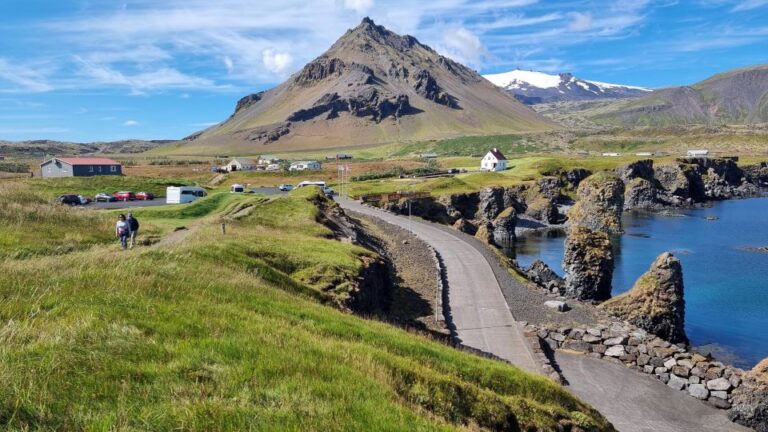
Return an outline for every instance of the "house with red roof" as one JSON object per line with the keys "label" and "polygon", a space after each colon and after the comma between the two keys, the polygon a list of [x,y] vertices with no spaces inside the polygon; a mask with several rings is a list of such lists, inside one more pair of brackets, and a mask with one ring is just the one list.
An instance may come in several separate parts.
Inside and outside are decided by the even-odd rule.
{"label": "house with red roof", "polygon": [[111,159],[106,158],[88,157],[55,157],[40,164],[42,177],[48,178],[67,177],[82,177],[108,175],[118,176],[122,174],[122,167],[120,163]]}
{"label": "house with red roof", "polygon": [[481,170],[488,171],[502,171],[507,169],[507,159],[497,148],[493,148],[485,155],[481,161]]}

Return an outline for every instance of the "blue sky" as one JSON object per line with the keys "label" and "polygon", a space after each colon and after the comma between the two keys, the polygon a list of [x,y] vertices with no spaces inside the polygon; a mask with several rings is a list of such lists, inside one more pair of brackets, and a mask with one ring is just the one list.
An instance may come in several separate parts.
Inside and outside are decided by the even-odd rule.
{"label": "blue sky", "polygon": [[331,45],[346,30],[367,16],[397,32],[411,34],[440,51],[487,74],[519,68],[552,72],[572,72],[581,78],[651,87],[690,84],[721,71],[768,62],[768,0],[551,1],[539,0],[390,0],[88,0],[3,0],[0,4],[0,140],[54,139],[84,142],[132,138],[149,139],[180,138],[228,117],[240,96],[274,86]]}

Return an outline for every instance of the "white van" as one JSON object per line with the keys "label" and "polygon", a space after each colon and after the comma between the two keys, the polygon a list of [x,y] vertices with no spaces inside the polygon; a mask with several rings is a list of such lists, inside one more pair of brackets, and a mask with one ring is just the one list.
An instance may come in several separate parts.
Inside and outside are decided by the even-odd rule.
{"label": "white van", "polygon": [[298,188],[309,186],[318,186],[324,188],[327,186],[325,181],[302,181],[297,185],[297,189]]}
{"label": "white van", "polygon": [[245,188],[243,185],[239,184],[233,184],[230,189],[230,193],[243,193],[245,192]]}
{"label": "white van", "polygon": [[166,194],[166,204],[179,204],[191,202],[196,200],[199,198],[207,196],[207,191],[203,188],[199,187],[184,186],[180,187],[167,187]]}

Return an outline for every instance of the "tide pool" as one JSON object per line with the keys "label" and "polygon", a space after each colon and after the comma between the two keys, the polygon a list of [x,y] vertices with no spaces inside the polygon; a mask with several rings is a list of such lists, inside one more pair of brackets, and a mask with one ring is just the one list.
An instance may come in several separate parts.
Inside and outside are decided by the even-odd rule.
{"label": "tide pool", "polygon": [[[768,355],[768,253],[752,251],[748,248],[768,247],[768,197],[720,202],[709,208],[678,210],[674,216],[643,213],[627,213],[624,217],[625,234],[614,239],[616,262],[613,280],[613,296],[618,295],[630,289],[639,276],[646,272],[655,258],[664,251],[670,251],[681,260],[684,274],[686,309],[686,331],[693,345],[712,352],[717,357],[745,368],[750,368]],[[563,276],[562,263],[565,236],[562,232],[529,233],[521,237],[510,252],[522,266],[527,266],[539,258]]]}

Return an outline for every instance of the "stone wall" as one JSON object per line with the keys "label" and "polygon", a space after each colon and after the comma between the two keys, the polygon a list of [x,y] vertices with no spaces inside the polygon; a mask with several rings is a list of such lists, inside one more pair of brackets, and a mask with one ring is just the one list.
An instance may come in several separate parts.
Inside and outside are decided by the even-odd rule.
{"label": "stone wall", "polygon": [[691,352],[680,346],[672,344],[641,329],[619,321],[608,321],[592,327],[551,327],[528,325],[526,332],[535,332],[552,350],[561,349],[620,364],[658,379],[673,389],[685,392],[690,396],[702,400],[719,409],[728,409],[732,407],[734,391],[743,384],[744,371],[713,360],[709,357]]}

